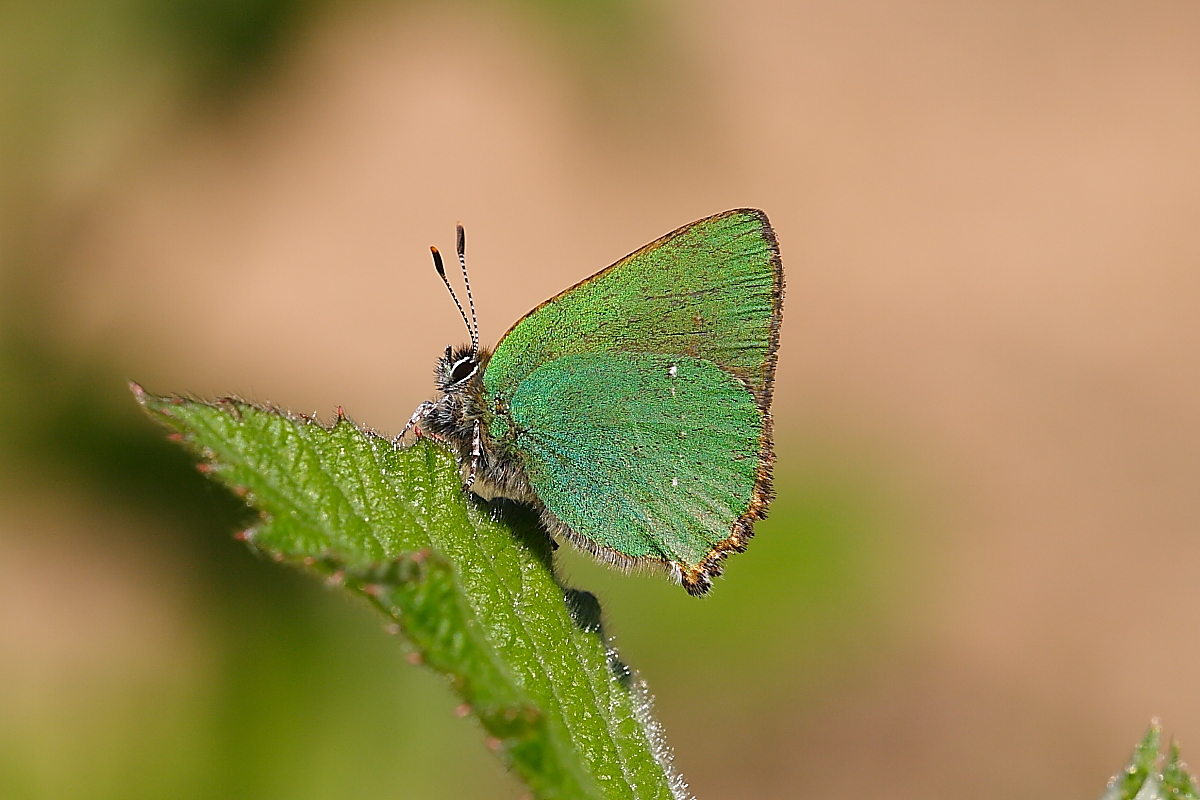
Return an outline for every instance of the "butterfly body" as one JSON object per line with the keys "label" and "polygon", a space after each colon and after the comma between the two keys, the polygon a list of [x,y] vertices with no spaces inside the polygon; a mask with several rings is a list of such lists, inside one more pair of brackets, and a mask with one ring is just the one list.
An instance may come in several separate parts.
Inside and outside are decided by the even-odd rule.
{"label": "butterfly body", "polygon": [[420,432],[448,443],[461,457],[470,487],[484,497],[503,496],[536,506],[548,530],[608,562],[623,566],[661,564],[693,594],[704,594],[728,553],[742,551],[771,499],[772,444],[770,406],[782,302],[782,270],[773,233],[763,212],[743,208],[698,221],[660,239],[542,304],[515,324],[492,352],[478,347],[448,348],[434,372],[440,399],[419,406],[410,423]]}
{"label": "butterfly body", "polygon": [[[532,494],[519,459],[512,454],[513,436],[494,438],[490,433],[497,424],[497,419],[506,417],[486,395],[482,377],[492,353],[485,348],[473,353],[468,346],[454,350],[448,349],[435,368],[435,377],[441,396],[438,402],[423,404],[415,415],[419,432],[444,442],[454,449],[465,469],[474,469],[474,477],[469,488],[486,498],[503,497],[523,502],[536,502],[536,496]],[[454,365],[470,363],[474,371],[465,380],[453,381]]]}

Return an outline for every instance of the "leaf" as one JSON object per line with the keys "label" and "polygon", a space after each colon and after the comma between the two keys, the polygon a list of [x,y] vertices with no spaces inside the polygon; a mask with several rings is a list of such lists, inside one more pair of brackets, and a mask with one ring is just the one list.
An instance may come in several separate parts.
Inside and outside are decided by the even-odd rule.
{"label": "leaf", "polygon": [[225,484],[260,512],[260,522],[240,535],[251,547],[320,576],[379,609],[412,649],[412,657],[445,676],[463,703],[459,712],[474,714],[486,731],[488,744],[541,798],[686,798],[686,785],[673,769],[643,682],[618,660],[601,631],[599,607],[591,594],[561,587],[552,572],[551,543],[527,509],[511,503],[468,500],[454,455],[426,439],[405,450],[357,426],[340,413],[333,426],[230,399],[212,403],[150,396],[133,384],[134,394],[151,415],[175,430],[172,435],[203,457],[198,469]]}
{"label": "leaf", "polygon": [[1164,800],[1200,800],[1200,791],[1193,776],[1186,770],[1186,765],[1181,762],[1178,744],[1172,742],[1169,751],[1167,763],[1162,775],[1162,787]]}
{"label": "leaf", "polygon": [[1160,774],[1157,770],[1161,732],[1160,726],[1154,720],[1136,748],[1129,764],[1121,774],[1110,779],[1108,789],[1100,800],[1200,800],[1195,781],[1181,761],[1178,747],[1175,743],[1171,743],[1166,765]]}

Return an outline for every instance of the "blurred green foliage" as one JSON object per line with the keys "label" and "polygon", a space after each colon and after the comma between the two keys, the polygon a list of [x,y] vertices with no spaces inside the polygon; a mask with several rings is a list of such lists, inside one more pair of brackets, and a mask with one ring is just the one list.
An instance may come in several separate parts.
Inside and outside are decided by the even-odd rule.
{"label": "blurred green foliage", "polygon": [[165,54],[183,63],[198,76],[198,84],[211,93],[253,81],[273,60],[311,14],[332,0],[155,0],[142,0],[138,13],[145,21],[144,35],[156,42]]}

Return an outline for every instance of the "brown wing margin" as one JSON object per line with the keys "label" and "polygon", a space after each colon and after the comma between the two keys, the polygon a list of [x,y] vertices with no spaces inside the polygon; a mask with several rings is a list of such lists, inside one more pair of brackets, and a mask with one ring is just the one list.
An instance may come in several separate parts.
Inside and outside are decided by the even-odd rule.
{"label": "brown wing margin", "polygon": [[784,276],[777,237],[765,213],[759,209],[746,208],[732,210],[706,219],[713,219],[736,213],[754,215],[760,220],[764,237],[771,251],[770,262],[773,270],[772,311],[768,352],[764,364],[764,388],[758,405],[763,414],[763,426],[759,441],[759,459],[756,480],[747,511],[733,523],[729,537],[715,545],[694,568],[679,563],[675,565],[680,580],[686,591],[693,596],[701,596],[711,588],[713,579],[721,574],[723,560],[731,553],[744,552],[753,533],[754,523],[766,517],[768,507],[773,497],[773,469],[775,458],[773,443],[773,424],[770,408],[773,397],[773,389],[782,319],[782,305],[784,290]]}

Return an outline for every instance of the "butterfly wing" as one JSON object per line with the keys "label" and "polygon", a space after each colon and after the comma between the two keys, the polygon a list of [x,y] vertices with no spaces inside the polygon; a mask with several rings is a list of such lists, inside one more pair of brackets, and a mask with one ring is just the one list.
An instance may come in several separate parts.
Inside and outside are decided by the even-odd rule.
{"label": "butterfly wing", "polygon": [[533,491],[578,544],[613,561],[674,564],[682,578],[694,573],[750,509],[758,477],[763,414],[744,384],[709,361],[682,356],[609,352],[566,356],[543,365],[522,382],[509,406],[514,443]]}
{"label": "butterfly wing", "polygon": [[621,562],[655,561],[675,564],[686,589],[703,594],[727,552],[743,550],[754,520],[762,517],[770,497],[770,471],[773,458],[769,412],[780,324],[783,281],[777,243],[764,213],[742,208],[692,223],[647,246],[544,303],[515,324],[497,345],[482,378],[489,405],[500,411],[489,422],[489,434],[522,461],[532,489],[578,544]]}
{"label": "butterfly wing", "polygon": [[776,238],[763,211],[741,208],[695,222],[652,243],[540,305],[516,323],[499,342],[484,376],[485,389],[494,396],[507,398],[526,377],[543,364],[566,355],[612,351],[684,354],[710,361],[743,380],[764,411],[770,402],[781,313],[783,279]]}

